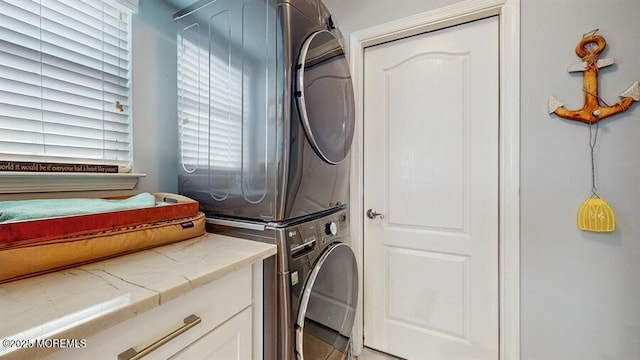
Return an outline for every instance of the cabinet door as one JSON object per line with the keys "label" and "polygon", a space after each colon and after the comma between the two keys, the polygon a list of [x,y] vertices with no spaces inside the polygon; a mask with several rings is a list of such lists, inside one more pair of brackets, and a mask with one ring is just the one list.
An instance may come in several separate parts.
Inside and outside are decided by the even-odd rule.
{"label": "cabinet door", "polygon": [[134,317],[87,339],[87,347],[82,349],[61,349],[50,356],[48,360],[90,359],[95,360],[112,360],[130,348],[140,351],[184,325],[182,320],[192,314],[201,318],[201,322],[189,330],[180,334],[151,353],[147,358],[152,359],[166,359],[186,348],[192,343],[219,327],[235,315],[248,308],[251,309],[252,299],[252,268],[248,266],[228,274],[221,278],[202,286],[157,307]]}
{"label": "cabinet door", "polygon": [[235,359],[239,360],[244,359],[251,359],[252,353],[252,309],[250,306],[217,328],[213,330],[171,358],[169,359],[181,359],[185,360],[196,359]]}

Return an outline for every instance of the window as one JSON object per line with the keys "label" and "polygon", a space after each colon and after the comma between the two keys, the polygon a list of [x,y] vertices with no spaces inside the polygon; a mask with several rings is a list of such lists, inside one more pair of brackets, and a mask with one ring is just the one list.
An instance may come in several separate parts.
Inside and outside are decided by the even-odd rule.
{"label": "window", "polygon": [[131,11],[137,9],[137,0],[0,0],[0,161],[51,162],[118,165],[122,171],[131,168],[130,60],[131,38]]}

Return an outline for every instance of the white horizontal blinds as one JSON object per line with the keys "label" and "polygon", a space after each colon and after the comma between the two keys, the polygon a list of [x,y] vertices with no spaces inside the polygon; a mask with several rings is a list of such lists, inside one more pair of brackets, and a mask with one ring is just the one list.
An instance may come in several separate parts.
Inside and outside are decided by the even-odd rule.
{"label": "white horizontal blinds", "polygon": [[139,4],[139,0],[110,0],[112,1],[116,4],[130,10],[134,13],[138,12]]}
{"label": "white horizontal blinds", "polygon": [[130,38],[130,14],[100,0],[0,0],[0,159],[39,161],[61,161],[129,165],[130,161]]}

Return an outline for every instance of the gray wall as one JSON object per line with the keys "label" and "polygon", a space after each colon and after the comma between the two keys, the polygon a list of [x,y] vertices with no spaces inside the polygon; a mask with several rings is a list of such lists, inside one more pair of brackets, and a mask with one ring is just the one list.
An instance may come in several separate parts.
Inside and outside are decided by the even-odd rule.
{"label": "gray wall", "polygon": [[440,8],[449,5],[460,2],[460,0],[397,0],[393,1],[383,0],[322,0],[330,11],[345,38],[346,44],[348,45],[350,33],[370,27],[410,16],[418,13]]}
{"label": "gray wall", "polygon": [[133,20],[133,71],[133,121],[134,135],[133,140],[134,172],[147,174],[139,183],[136,192],[144,191],[177,193],[177,145],[178,141],[177,128],[177,78],[176,74],[177,60],[176,27],[171,19],[175,9],[162,1],[154,0],[140,0],[140,10]]}
{"label": "gray wall", "polygon": [[617,103],[619,94],[640,77],[640,35],[637,17],[640,12],[640,2],[636,0],[613,0],[605,2],[594,0],[522,0],[521,8],[521,327],[523,359],[640,359],[640,217],[640,145],[640,105],[621,115],[601,121],[596,152],[597,181],[601,196],[608,201],[616,213],[617,229],[612,235],[581,232],[576,228],[576,215],[580,205],[590,194],[591,185],[588,126],[549,115],[545,112],[548,96],[552,94],[566,102],[568,108],[580,108],[582,104],[582,74],[568,74],[566,66],[580,61],[573,50],[585,32],[598,28],[607,41],[604,57],[615,57],[616,65],[600,70],[600,95],[608,103]]}
{"label": "gray wall", "polygon": [[[607,2],[592,0],[521,0],[521,352],[523,360],[574,360],[605,359],[628,360],[640,358],[640,220],[640,144],[640,104],[626,113],[601,121],[596,152],[597,178],[601,196],[608,201],[616,213],[617,229],[613,234],[584,233],[576,228],[578,206],[590,195],[591,182],[587,126],[548,115],[546,110],[548,97],[552,94],[566,102],[568,108],[582,107],[582,74],[568,74],[567,65],[580,61],[573,50],[584,33],[598,27],[609,44],[603,56],[614,56],[616,64],[600,72],[600,94],[607,103],[616,103],[619,94],[640,77],[640,35],[637,17],[640,12],[640,0],[614,0]],[[458,1],[382,0],[324,0],[347,40],[351,32],[454,3]]]}

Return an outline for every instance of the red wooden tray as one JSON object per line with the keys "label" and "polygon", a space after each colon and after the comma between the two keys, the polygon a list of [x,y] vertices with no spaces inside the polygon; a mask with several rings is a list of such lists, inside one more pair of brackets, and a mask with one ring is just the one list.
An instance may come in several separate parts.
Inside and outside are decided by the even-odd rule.
{"label": "red wooden tray", "polygon": [[[149,223],[190,217],[198,215],[198,202],[184,196],[167,193],[153,193],[157,201],[165,202],[169,204],[152,207],[91,214],[87,214],[28,220],[0,223],[0,249],[7,249],[42,243],[47,243],[58,239],[123,228]],[[113,197],[109,199],[127,198],[125,197]]]}

